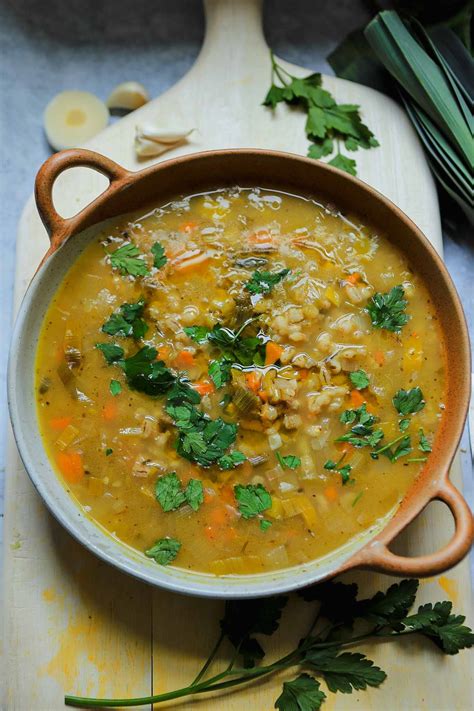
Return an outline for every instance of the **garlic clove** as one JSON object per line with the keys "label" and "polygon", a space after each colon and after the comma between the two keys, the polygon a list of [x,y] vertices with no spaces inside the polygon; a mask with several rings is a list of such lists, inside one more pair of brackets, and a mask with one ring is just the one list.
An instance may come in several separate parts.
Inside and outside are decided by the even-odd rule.
{"label": "garlic clove", "polygon": [[139,108],[150,101],[150,97],[144,86],[138,82],[133,81],[129,81],[120,84],[113,89],[106,102],[109,109],[120,109],[132,111]]}
{"label": "garlic clove", "polygon": [[49,143],[55,150],[60,150],[78,147],[96,135],[107,126],[109,119],[109,112],[104,103],[94,95],[88,92],[80,91],[65,91],[58,94],[50,101],[45,110],[43,120],[44,129]]}
{"label": "garlic clove", "polygon": [[186,143],[188,137],[195,129],[185,130],[176,129],[166,130],[150,124],[146,125],[137,125],[136,129],[135,144],[135,151],[138,157],[151,157],[160,155],[165,152]]}

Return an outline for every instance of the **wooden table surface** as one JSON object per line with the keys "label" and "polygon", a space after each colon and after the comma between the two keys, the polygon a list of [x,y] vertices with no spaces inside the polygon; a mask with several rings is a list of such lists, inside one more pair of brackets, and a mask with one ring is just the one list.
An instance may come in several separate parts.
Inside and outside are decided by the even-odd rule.
{"label": "wooden table surface", "polygon": [[[33,490],[10,439],[6,501],[4,680],[6,710],[62,710],[64,692],[113,696],[141,695],[171,689],[190,682],[215,641],[222,602],[187,598],[148,587],[110,568],[82,548],[53,520]],[[148,118],[166,127],[194,125],[197,129],[190,144],[175,151],[173,155],[212,148],[257,146],[306,154],[303,117],[280,106],[274,116],[260,105],[270,80],[269,54],[261,33],[259,0],[206,0],[208,22],[205,42],[196,64],[181,81],[156,100],[112,126],[87,145],[132,169],[139,169],[132,148],[136,121]],[[396,202],[417,223],[440,252],[442,248],[436,191],[421,149],[405,115],[391,100],[365,87],[326,76],[323,84],[343,103],[360,103],[367,122],[381,142],[381,148],[356,154],[360,177]],[[397,644],[364,648],[390,675],[381,689],[351,695],[330,695],[325,709],[413,709],[466,710],[471,707],[472,679],[468,653],[454,658],[443,657],[422,640],[405,645]],[[15,303],[17,307],[48,241],[31,200],[22,215],[18,234]],[[442,504],[431,504],[394,545],[395,551],[413,555],[440,547],[449,537],[453,526]],[[250,709],[260,711],[272,708],[282,681],[278,678],[216,699],[195,700],[196,707],[212,711]],[[103,178],[83,169],[61,176],[54,194],[60,213],[71,215],[103,189]],[[471,597],[468,566],[466,561],[444,576],[422,582],[419,598],[423,600],[451,598],[457,607],[468,613]],[[273,656],[293,645],[307,624],[308,611],[292,599],[281,628],[267,646]],[[393,579],[370,573],[351,574],[365,592],[387,587]],[[452,478],[460,486],[459,462],[453,467]],[[298,76],[306,71],[285,63]]]}

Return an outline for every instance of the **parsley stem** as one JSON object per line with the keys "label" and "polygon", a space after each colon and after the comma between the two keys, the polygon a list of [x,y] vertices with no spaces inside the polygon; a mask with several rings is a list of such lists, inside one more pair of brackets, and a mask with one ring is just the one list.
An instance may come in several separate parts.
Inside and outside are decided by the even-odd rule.
{"label": "parsley stem", "polygon": [[374,454],[378,455],[382,453],[401,440],[406,437],[406,434],[403,434],[393,440],[382,447],[378,449],[373,451],[372,454]]}
{"label": "parsley stem", "polygon": [[409,462],[413,463],[418,462],[425,462],[427,461],[427,457],[415,457],[413,458],[409,458],[405,460],[405,463],[409,463]]}
{"label": "parsley stem", "polygon": [[212,663],[216,655],[225,636],[222,631],[219,637],[207,660],[203,666],[198,674],[192,682],[191,685],[192,686],[196,685],[203,677]]}

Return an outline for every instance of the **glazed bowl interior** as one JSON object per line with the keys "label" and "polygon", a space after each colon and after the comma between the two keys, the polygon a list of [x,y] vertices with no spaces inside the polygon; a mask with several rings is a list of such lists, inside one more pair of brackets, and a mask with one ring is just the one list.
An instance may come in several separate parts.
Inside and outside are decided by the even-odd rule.
{"label": "glazed bowl interior", "polygon": [[[464,335],[465,330],[454,289],[431,245],[401,212],[362,183],[318,163],[288,155],[237,151],[196,155],[161,164],[136,175],[128,185],[108,196],[104,194],[76,218],[70,237],[44,264],[33,279],[21,307],[15,329],[10,356],[9,383],[9,402],[14,432],[23,462],[39,493],[56,518],[84,545],[106,561],[147,582],[184,593],[224,598],[267,595],[294,589],[331,576],[342,568],[351,567],[351,562],[365,546],[377,545],[378,538],[387,543],[423,508],[433,495],[430,491],[447,471],[461,434],[466,406],[465,383],[469,367],[469,355]],[[67,490],[52,468],[41,439],[37,418],[34,385],[36,349],[44,316],[55,293],[73,262],[100,229],[117,216],[152,204],[160,205],[179,195],[195,194],[230,185],[257,186],[330,201],[343,211],[353,212],[377,227],[401,250],[424,280],[438,313],[447,351],[447,371],[446,412],[441,421],[434,445],[433,455],[401,506],[376,525],[326,557],[291,568],[258,574],[218,577],[210,574],[160,566],[113,537],[88,517]]]}

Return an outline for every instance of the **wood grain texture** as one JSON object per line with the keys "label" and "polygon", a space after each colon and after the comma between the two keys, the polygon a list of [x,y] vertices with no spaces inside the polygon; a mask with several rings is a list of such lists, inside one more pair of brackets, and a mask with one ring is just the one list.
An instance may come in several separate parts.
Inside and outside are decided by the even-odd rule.
{"label": "wood grain texture", "polygon": [[[11,438],[7,468],[5,535],[4,705],[8,711],[40,710],[53,711],[63,709],[63,691],[105,695],[135,695],[171,689],[190,682],[216,639],[222,602],[187,598],[152,589],[108,567],[79,546],[54,521],[36,495],[22,467]],[[245,147],[271,148],[306,154],[302,114],[280,106],[274,114],[260,106],[270,80],[269,54],[261,32],[261,0],[206,0],[207,30],[203,48],[192,70],[169,91],[106,130],[87,145],[135,171],[141,167],[132,150],[136,123],[150,119],[165,128],[179,126],[197,128],[190,143],[174,151],[173,155],[214,148]],[[403,111],[389,99],[368,88],[331,77],[324,77],[324,84],[340,102],[361,104],[365,118],[382,145],[379,149],[355,153],[360,177],[392,199],[419,225],[439,251],[443,250],[435,186],[416,137]],[[472,705],[472,678],[468,654],[453,658],[443,657],[421,640],[409,645],[381,645],[367,649],[390,676],[381,689],[350,696],[336,695],[326,702],[326,709],[425,709],[444,711],[467,711]],[[19,225],[15,301],[17,308],[28,283],[48,244],[32,199],[27,205]],[[395,544],[395,551],[413,555],[441,547],[451,534],[452,524],[444,506],[434,503],[414,522]],[[54,194],[59,213],[70,216],[105,189],[106,179],[85,169],[76,169],[58,179]],[[267,711],[279,693],[279,680],[275,679],[217,699],[201,698],[194,705],[207,711]],[[458,607],[468,612],[471,593],[466,561],[445,576],[421,583],[420,601],[451,597]],[[271,657],[288,648],[304,630],[311,611],[293,598],[281,629],[268,646]],[[389,585],[393,579],[369,573],[350,574],[366,592]],[[455,485],[462,485],[458,461],[451,472]],[[300,76],[308,71],[283,63],[291,71]],[[176,708],[190,707],[180,702]]]}

